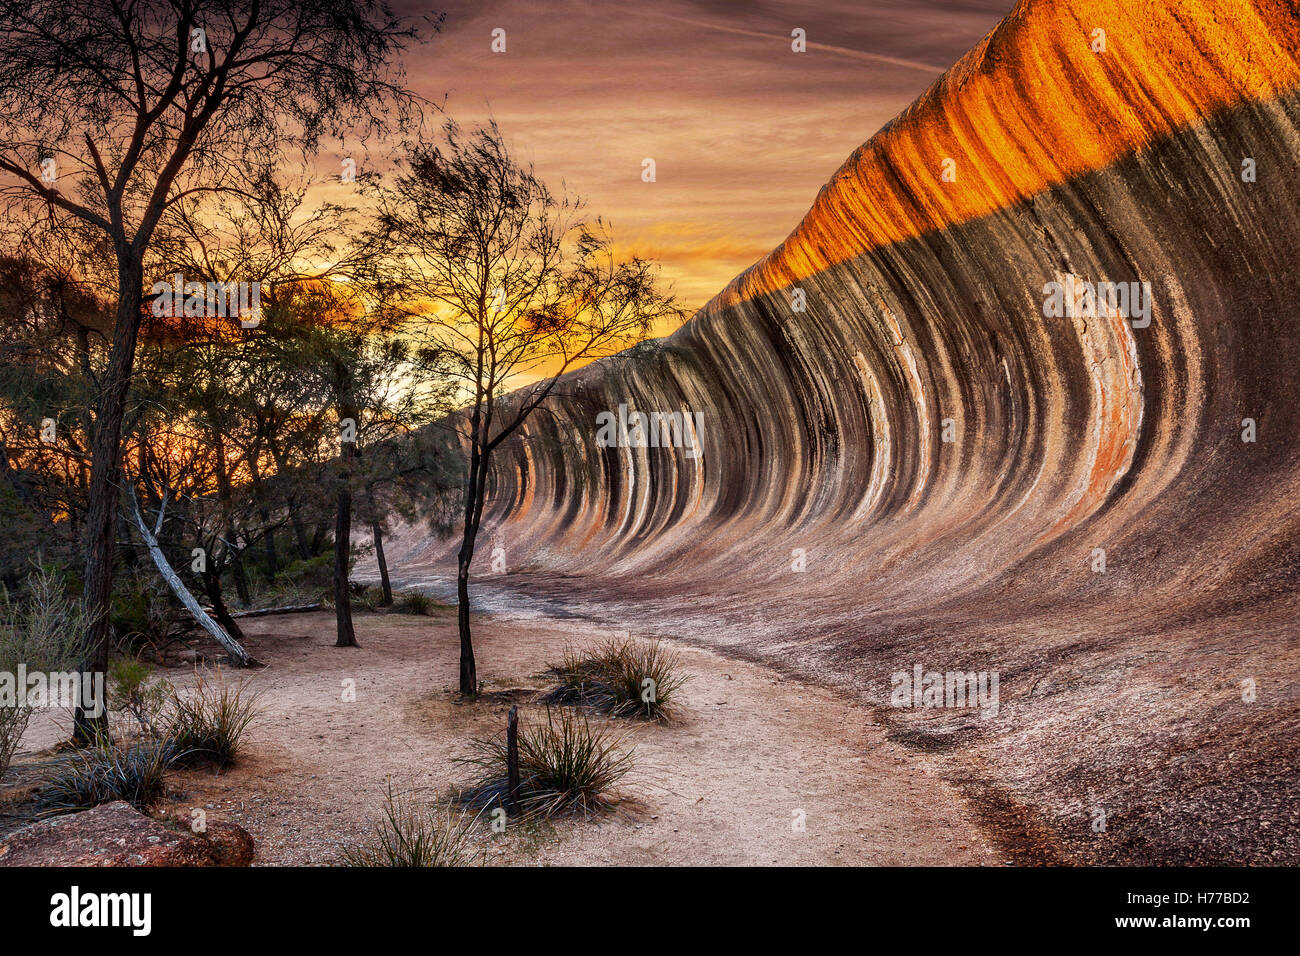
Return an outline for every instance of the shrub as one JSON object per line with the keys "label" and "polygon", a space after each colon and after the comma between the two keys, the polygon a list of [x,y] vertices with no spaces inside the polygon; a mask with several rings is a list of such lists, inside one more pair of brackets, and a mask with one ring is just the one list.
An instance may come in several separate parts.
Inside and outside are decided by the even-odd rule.
{"label": "shrub", "polygon": [[687,678],[679,673],[681,666],[679,653],[666,649],[659,641],[638,642],[630,639],[612,639],[590,652],[566,651],[561,662],[551,666],[550,673],[559,678],[561,684],[544,697],[545,703],[581,705],[618,717],[634,717],[663,722],[671,721],[673,714],[673,701]]}
{"label": "shrub", "polygon": [[124,799],[143,812],[154,806],[165,793],[164,775],[177,758],[177,751],[170,741],[149,740],[126,747],[116,745],[101,734],[92,745],[76,752],[36,790],[35,800],[41,816],[69,813]]}
{"label": "shrub", "polygon": [[133,654],[145,648],[160,650],[181,637],[193,627],[193,621],[166,585],[153,575],[143,571],[134,571],[122,577],[115,586],[112,601],[110,618],[115,645],[126,653]]}
{"label": "shrub", "polygon": [[466,819],[449,807],[440,810],[394,794],[390,784],[382,817],[363,841],[345,848],[342,857],[342,865],[354,867],[452,867],[469,865],[477,855],[469,840],[470,830],[475,818]]}
{"label": "shrub", "polygon": [[255,605],[268,607],[316,603],[330,603],[333,599],[333,556],[332,549],[308,559],[296,560],[277,574],[272,582],[257,597]]}
{"label": "shrub", "polygon": [[167,704],[164,734],[175,746],[177,763],[184,766],[210,761],[222,769],[230,765],[238,754],[243,736],[249,725],[260,713],[260,692],[249,693],[247,680],[231,685],[226,682],[218,669],[214,677],[205,676],[196,670],[195,684],[187,692],[172,686]]}
{"label": "shrub", "polygon": [[118,658],[110,663],[108,673],[109,701],[112,709],[130,714],[137,722],[141,731],[152,736],[159,735],[161,714],[173,691],[169,681],[153,679],[153,667],[134,658]]}
{"label": "shrub", "polygon": [[17,687],[16,676],[19,665],[25,665],[28,671],[56,672],[78,669],[82,655],[83,638],[89,619],[81,602],[66,595],[61,577],[49,569],[38,569],[25,579],[25,596],[19,601],[12,600],[7,589],[0,589],[0,675],[8,675],[9,692],[0,686],[0,777],[5,773],[29,722],[32,709],[26,699],[26,688]]}
{"label": "shrub", "polygon": [[[632,768],[632,753],[621,750],[625,738],[611,735],[605,727],[593,730],[585,715],[560,709],[557,714],[546,708],[546,722],[530,727],[520,726],[518,737],[520,782],[519,802],[523,815],[547,817],[564,812],[588,812],[610,809],[618,802],[612,788]],[[504,802],[508,794],[507,744],[504,737],[473,740],[470,755],[457,760],[480,769],[481,779],[461,796],[465,803],[482,807]]]}
{"label": "shrub", "polygon": [[382,594],[375,589],[356,582],[349,582],[353,609],[363,609],[369,611],[375,611],[382,602]]}

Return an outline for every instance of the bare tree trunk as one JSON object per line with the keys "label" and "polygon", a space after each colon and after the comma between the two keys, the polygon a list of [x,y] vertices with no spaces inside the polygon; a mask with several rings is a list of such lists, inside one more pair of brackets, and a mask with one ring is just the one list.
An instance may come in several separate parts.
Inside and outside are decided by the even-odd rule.
{"label": "bare tree trunk", "polygon": [[351,612],[349,583],[348,578],[350,558],[351,508],[351,495],[345,482],[338,494],[335,535],[333,584],[336,612],[337,636],[336,647],[357,647]]}
{"label": "bare tree trunk", "polygon": [[382,528],[378,520],[374,519],[372,523],[372,532],[378,566],[380,574],[383,599],[383,606],[391,606],[393,602],[393,593],[383,543],[383,535]]}
{"label": "bare tree trunk", "polygon": [[223,590],[220,573],[210,564],[204,572],[205,589],[212,606],[212,615],[225,631],[235,640],[241,642],[246,639],[242,631],[224,601]]}
{"label": "bare tree trunk", "polygon": [[474,647],[473,638],[469,632],[469,565],[474,558],[473,497],[474,475],[478,462],[477,450],[471,453],[469,488],[465,495],[465,527],[460,539],[460,550],[456,557],[456,621],[460,629],[460,696],[471,697],[478,694],[478,670],[474,663]]}
{"label": "bare tree trunk", "polygon": [[231,619],[250,618],[277,615],[302,613],[320,610],[322,606],[319,602],[310,604],[258,609],[237,612],[230,615]]}
{"label": "bare tree trunk", "polygon": [[234,537],[232,528],[232,545],[230,549],[232,571],[236,587],[236,591],[241,603],[247,608],[252,602],[248,579],[242,561],[242,552],[233,546]]}
{"label": "bare tree trunk", "polygon": [[371,518],[371,528],[377,563],[380,574],[383,599],[383,606],[391,606],[393,602],[393,596],[383,541],[383,531],[374,494],[372,488],[367,487],[367,497]]}
{"label": "bare tree trunk", "polygon": [[460,647],[459,689],[462,696],[473,697],[477,695],[478,686],[470,623],[469,593],[468,588],[470,567],[474,552],[477,529],[473,521],[478,469],[480,465],[477,443],[477,420],[473,428],[470,469],[467,485],[464,526],[461,546],[458,553],[457,593]]}
{"label": "bare tree trunk", "polygon": [[[264,544],[268,569],[268,579],[273,582],[279,573],[276,540],[274,530],[267,528]],[[270,513],[265,509],[261,509],[260,516],[265,524],[269,526],[270,520]]]}
{"label": "bare tree trunk", "polygon": [[[337,501],[334,549],[334,576],[333,581],[336,612],[337,636],[336,647],[357,647],[351,612],[349,577],[351,553],[350,543],[352,510],[351,484],[353,463],[357,455],[356,442],[344,442],[340,455],[340,484]],[[351,406],[351,373],[345,366],[336,369],[343,397],[337,409],[340,422],[350,419],[354,424],[358,419],[357,410]]]}
{"label": "bare tree trunk", "polygon": [[[111,599],[120,467],[121,429],[132,372],[141,315],[140,307],[143,282],[142,257],[122,245],[117,249],[119,286],[112,347],[97,406],[92,452],[86,526],[83,598],[90,621],[85,638],[86,653],[81,670],[94,674],[106,673],[111,632]],[[91,716],[79,705],[74,712],[74,741],[85,744],[108,731],[107,713]]]}
{"label": "bare tree trunk", "polygon": [[271,526],[271,514],[266,502],[265,489],[257,462],[257,451],[253,450],[247,457],[254,493],[259,503],[258,513],[265,531],[264,536],[264,546],[266,554],[268,578],[273,581],[279,572],[274,529]]}
{"label": "bare tree trunk", "polygon": [[[205,613],[183,582],[171,567],[157,542],[155,533],[151,532],[144,520],[133,489],[129,489],[136,526],[159,572],[174,593],[198,624],[225,648],[235,663],[240,666],[249,666],[255,662],[230,633]],[[218,587],[214,602],[214,609],[219,615],[225,611]],[[228,631],[242,635],[239,629],[225,612]],[[159,511],[159,527],[163,512]]]}
{"label": "bare tree trunk", "polygon": [[[225,436],[221,429],[221,424],[214,414],[211,426],[214,440],[215,452],[216,474],[219,498],[229,519],[231,514],[233,497],[226,454]],[[233,520],[228,520],[226,527],[226,547],[230,555],[230,562],[238,596],[242,604],[247,608],[251,603],[251,595],[246,574],[243,566],[241,550],[238,546],[238,534]]]}
{"label": "bare tree trunk", "polygon": [[458,558],[457,594],[458,598],[458,621],[460,640],[460,655],[459,688],[462,696],[473,697],[477,692],[476,664],[474,656],[470,626],[468,582],[469,574],[469,566],[473,551],[473,545],[463,543]]}

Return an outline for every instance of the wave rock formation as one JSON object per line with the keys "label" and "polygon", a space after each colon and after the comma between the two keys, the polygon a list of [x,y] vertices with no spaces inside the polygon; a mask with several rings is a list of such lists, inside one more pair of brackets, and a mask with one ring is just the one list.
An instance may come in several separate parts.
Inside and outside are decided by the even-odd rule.
{"label": "wave rock formation", "polygon": [[[1140,862],[1300,862],[1297,749],[1300,718],[1295,585],[1300,576],[1300,202],[1300,10],[1285,0],[1025,0],[977,47],[843,164],[790,238],[735,280],[677,333],[576,372],[544,416],[497,463],[486,527],[509,555],[507,586],[630,626],[711,643],[835,685],[875,706],[902,744],[949,756],[952,779],[1022,859]],[[890,707],[894,673],[927,670],[999,673],[999,710]],[[602,447],[596,416],[623,406],[631,412],[693,412],[682,447]],[[407,574],[439,550],[412,528],[396,555]]]}

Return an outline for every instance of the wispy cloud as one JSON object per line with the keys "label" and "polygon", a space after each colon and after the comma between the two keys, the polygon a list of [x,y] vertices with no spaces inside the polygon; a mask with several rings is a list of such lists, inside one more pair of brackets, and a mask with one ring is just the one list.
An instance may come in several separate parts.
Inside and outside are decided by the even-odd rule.
{"label": "wispy cloud", "polygon": [[[849,155],[1009,12],[1013,0],[910,0],[729,3],[700,0],[662,0],[649,11],[643,3],[509,0],[457,0],[449,5],[445,30],[413,58],[409,74],[422,92],[440,101],[446,94],[448,111],[464,124],[495,115],[517,154],[534,162],[545,179],[587,196],[591,209],[613,223],[617,244],[626,252],[654,253],[688,309],[698,308],[739,272],[783,240],[802,218],[822,185]],[[792,53],[789,35],[796,26],[807,31],[808,53]],[[491,31],[506,30],[507,53],[491,53]],[[642,161],[655,159],[656,182],[642,182]],[[424,14],[428,8],[412,4],[409,12]]]}

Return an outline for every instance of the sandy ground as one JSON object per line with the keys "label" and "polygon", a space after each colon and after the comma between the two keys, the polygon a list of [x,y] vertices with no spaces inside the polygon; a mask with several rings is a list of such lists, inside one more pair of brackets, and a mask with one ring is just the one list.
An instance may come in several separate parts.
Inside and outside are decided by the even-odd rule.
{"label": "sandy ground", "polygon": [[[1001,862],[958,797],[926,757],[888,742],[871,712],[824,690],[783,678],[769,669],[680,644],[688,681],[678,722],[668,726],[618,721],[634,754],[634,768],[619,786],[625,805],[617,814],[510,827],[497,836],[483,823],[479,837],[489,864],[735,864],[989,864]],[[469,781],[466,768],[453,762],[470,738],[503,732],[510,700],[519,700],[524,722],[544,712],[531,698],[549,686],[541,671],[568,646],[594,642],[614,633],[588,624],[496,614],[479,616],[475,647],[486,694],[475,704],[460,703],[455,692],[457,665],[454,609],[439,608],[431,617],[358,613],[359,650],[333,648],[333,614],[316,613],[251,620],[246,625],[250,651],[270,665],[251,676],[265,709],[248,733],[247,751],[238,765],[217,776],[206,770],[173,773],[172,813],[197,807],[246,827],[257,841],[257,865],[334,863],[342,846],[361,835],[379,811],[387,784],[436,800]],[[53,731],[48,723],[31,729],[26,749],[46,745]],[[346,681],[355,681],[355,702],[343,701]]]}

